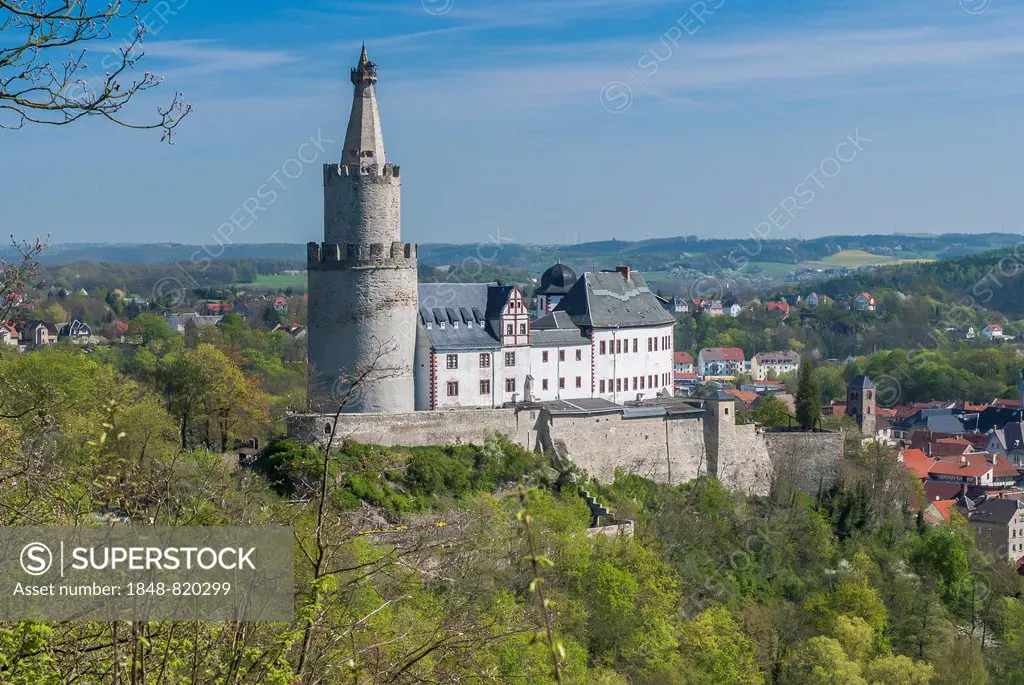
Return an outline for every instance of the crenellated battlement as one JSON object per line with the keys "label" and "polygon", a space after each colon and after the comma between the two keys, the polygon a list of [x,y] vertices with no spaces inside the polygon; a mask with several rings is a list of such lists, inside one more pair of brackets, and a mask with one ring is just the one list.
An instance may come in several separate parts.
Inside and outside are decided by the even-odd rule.
{"label": "crenellated battlement", "polygon": [[337,179],[355,177],[365,182],[392,183],[400,179],[400,167],[391,163],[387,163],[382,166],[377,163],[363,163],[359,165],[349,164],[330,164],[324,165],[324,184],[329,185]]}
{"label": "crenellated battlement", "polygon": [[317,243],[313,242],[307,243],[307,263],[309,269],[320,269],[343,268],[352,266],[415,263],[418,254],[417,244],[397,241],[388,244],[382,243],[362,244]]}

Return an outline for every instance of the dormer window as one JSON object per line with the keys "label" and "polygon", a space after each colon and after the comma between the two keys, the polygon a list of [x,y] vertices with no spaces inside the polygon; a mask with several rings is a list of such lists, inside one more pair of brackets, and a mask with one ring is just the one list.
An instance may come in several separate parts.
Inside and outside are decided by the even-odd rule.
{"label": "dormer window", "polygon": [[442,322],[439,324],[441,330],[445,330],[446,327],[444,322]]}
{"label": "dormer window", "polygon": [[432,330],[432,322],[426,322],[426,329],[428,330]]}
{"label": "dormer window", "polygon": [[454,329],[458,329],[459,327],[459,323],[460,322],[457,321],[453,322],[453,327]]}

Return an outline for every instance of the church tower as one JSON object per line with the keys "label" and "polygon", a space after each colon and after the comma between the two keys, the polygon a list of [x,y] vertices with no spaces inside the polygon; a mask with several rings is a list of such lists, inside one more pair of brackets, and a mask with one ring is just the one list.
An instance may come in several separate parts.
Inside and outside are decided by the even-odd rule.
{"label": "church tower", "polygon": [[414,408],[413,364],[417,315],[417,246],[400,240],[400,167],[386,161],[376,91],[377,71],[364,46],[358,65],[351,70],[354,97],[340,163],[324,165],[324,242],[308,244],[309,309],[308,326],[308,354],[311,367],[309,394],[312,407],[328,411],[344,403],[346,412],[412,412]]}

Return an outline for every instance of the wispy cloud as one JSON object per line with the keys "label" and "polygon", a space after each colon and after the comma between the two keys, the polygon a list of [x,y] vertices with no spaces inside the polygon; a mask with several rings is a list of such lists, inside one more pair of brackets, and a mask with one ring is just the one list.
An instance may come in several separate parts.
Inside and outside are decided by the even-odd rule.
{"label": "wispy cloud", "polygon": [[930,84],[943,91],[969,85],[980,77],[991,76],[1012,65],[1019,65],[1024,48],[1013,25],[1005,25],[997,34],[969,35],[952,28],[933,27],[856,30],[790,30],[767,38],[747,33],[735,34],[726,39],[679,44],[657,37],[542,46],[535,50],[520,50],[514,67],[485,63],[459,66],[457,81],[444,68],[434,68],[435,78],[407,84],[408,89],[457,111],[475,112],[488,105],[518,109],[557,105],[583,98],[597,98],[602,87],[611,80],[620,80],[632,87],[637,97],[651,96],[675,102],[691,102],[741,91],[761,97],[785,97],[785,88],[797,88],[804,99],[809,82],[816,86],[819,97],[826,98],[839,90],[888,88],[901,83],[918,90]]}
{"label": "wispy cloud", "polygon": [[164,77],[179,79],[195,78],[228,72],[249,71],[257,71],[296,63],[300,60],[290,52],[278,50],[263,50],[241,49],[223,45],[217,41],[207,40],[180,40],[178,41],[157,41],[146,43],[145,50],[148,64],[152,64]]}

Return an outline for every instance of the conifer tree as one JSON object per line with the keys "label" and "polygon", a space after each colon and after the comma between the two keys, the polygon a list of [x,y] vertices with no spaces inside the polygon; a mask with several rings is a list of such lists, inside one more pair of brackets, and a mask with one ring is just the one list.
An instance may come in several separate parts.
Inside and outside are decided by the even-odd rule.
{"label": "conifer tree", "polygon": [[805,356],[802,360],[799,372],[796,399],[796,418],[802,428],[808,430],[816,426],[820,418],[820,390],[813,374],[810,358]]}

